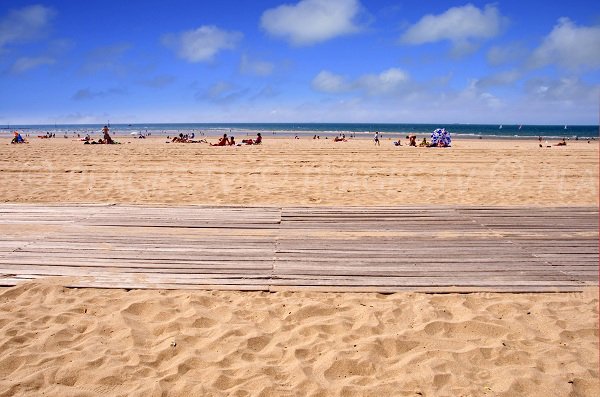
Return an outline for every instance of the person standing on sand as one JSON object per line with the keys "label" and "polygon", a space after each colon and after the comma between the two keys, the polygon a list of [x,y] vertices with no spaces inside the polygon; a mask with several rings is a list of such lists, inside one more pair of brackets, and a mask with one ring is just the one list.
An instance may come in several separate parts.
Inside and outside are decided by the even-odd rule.
{"label": "person standing on sand", "polygon": [[379,133],[380,132],[376,132],[374,136],[374,141],[375,145],[380,146]]}

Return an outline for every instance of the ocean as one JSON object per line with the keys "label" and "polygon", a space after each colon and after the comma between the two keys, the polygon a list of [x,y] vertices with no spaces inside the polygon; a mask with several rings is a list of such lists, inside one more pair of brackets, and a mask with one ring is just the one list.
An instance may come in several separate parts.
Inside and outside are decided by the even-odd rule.
{"label": "ocean", "polygon": [[[265,136],[271,135],[282,136],[335,136],[341,134],[359,136],[369,136],[376,131],[384,134],[388,137],[397,138],[402,137],[409,133],[427,135],[437,128],[446,128],[453,136],[477,138],[481,137],[500,138],[512,137],[521,138],[541,137],[554,139],[563,138],[579,138],[584,139],[595,138],[599,137],[599,127],[592,125],[525,125],[471,124],[423,124],[339,123],[153,123],[149,124],[110,124],[111,134],[118,135],[130,135],[136,133],[171,136],[181,133],[193,133],[197,136],[213,136],[225,133],[240,137],[254,135],[259,131]],[[67,134],[99,133],[103,125],[97,124],[91,124],[59,125],[9,125],[0,127],[0,135],[9,136],[15,129],[31,136],[49,132],[61,136]]]}

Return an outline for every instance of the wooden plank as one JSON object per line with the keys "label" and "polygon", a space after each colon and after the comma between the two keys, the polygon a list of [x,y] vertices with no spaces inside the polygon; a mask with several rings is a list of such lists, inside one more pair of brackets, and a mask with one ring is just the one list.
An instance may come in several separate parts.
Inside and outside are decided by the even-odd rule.
{"label": "wooden plank", "polygon": [[385,292],[408,290],[432,292],[482,290],[511,291],[559,291],[578,290],[588,285],[597,285],[598,245],[598,208],[564,207],[551,208],[419,206],[343,207],[220,207],[208,206],[156,207],[121,205],[32,205],[0,204],[0,284],[6,285],[47,276],[71,276],[70,285],[137,288],[222,288],[274,290],[280,288],[359,290]]}

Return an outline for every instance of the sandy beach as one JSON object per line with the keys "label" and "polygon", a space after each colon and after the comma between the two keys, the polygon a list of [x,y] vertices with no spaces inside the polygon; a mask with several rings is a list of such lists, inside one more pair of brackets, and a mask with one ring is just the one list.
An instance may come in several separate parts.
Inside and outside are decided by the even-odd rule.
{"label": "sandy beach", "polygon": [[85,145],[81,142],[60,138],[44,140],[33,137],[28,145],[10,146],[7,139],[0,140],[0,202],[73,202],[98,203],[257,205],[408,205],[432,204],[479,205],[598,205],[598,142],[571,141],[564,147],[555,146],[539,148],[537,139],[519,140],[471,139],[455,140],[451,149],[395,147],[387,137],[378,148],[369,138],[336,143],[331,140],[294,139],[288,138],[275,139],[267,137],[261,146],[212,147],[207,144],[167,144],[165,136],[148,139],[116,138],[122,145]]}
{"label": "sandy beach", "polygon": [[[278,396],[595,396],[600,390],[599,373],[598,288],[576,293],[369,294],[353,293],[199,291],[67,289],[56,278],[0,289],[0,396],[193,396],[197,395]],[[0,201],[10,203],[85,203],[253,205],[272,206],[295,205],[353,205],[598,206],[599,161],[598,142],[570,141],[563,147],[540,147],[537,140],[456,139],[450,149],[396,147],[386,138],[378,148],[369,139],[335,143],[330,140],[267,138],[261,146],[211,147],[206,144],[173,144],[160,137],[143,140],[117,136],[122,145],[88,145],[68,139],[31,139],[28,145],[9,145],[9,139],[0,139]]]}

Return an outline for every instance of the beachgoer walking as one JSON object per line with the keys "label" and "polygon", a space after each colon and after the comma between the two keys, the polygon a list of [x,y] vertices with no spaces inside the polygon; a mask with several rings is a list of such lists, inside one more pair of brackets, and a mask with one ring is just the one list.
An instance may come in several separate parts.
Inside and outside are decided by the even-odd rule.
{"label": "beachgoer walking", "polygon": [[375,145],[380,146],[380,142],[379,137],[380,137],[379,132],[376,132],[374,136],[374,141]]}

